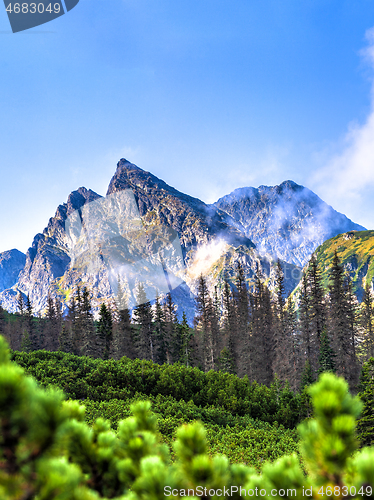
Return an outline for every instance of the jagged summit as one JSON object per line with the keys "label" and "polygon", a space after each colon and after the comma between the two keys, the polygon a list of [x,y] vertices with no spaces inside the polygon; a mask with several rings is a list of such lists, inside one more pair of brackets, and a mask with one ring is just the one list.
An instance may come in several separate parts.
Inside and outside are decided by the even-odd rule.
{"label": "jagged summit", "polygon": [[[212,285],[222,282],[224,274],[234,280],[238,260],[242,264],[249,284],[258,267],[271,284],[274,280],[274,259],[280,258],[285,271],[286,288],[289,293],[297,283],[300,265],[304,265],[318,245],[328,238],[344,232],[364,229],[331,208],[314,193],[290,180],[284,181],[278,186],[266,186],[239,188],[210,205],[179,191],[151,173],[143,170],[126,159],[121,159],[108,186],[107,196],[130,188],[134,196],[141,219],[143,229],[148,235],[161,233],[165,226],[173,229],[178,236],[182,252],[181,258],[186,269],[183,286],[173,290],[180,315],[184,309],[191,321],[194,313],[194,294],[196,290],[196,280],[200,273],[205,274]],[[113,290],[108,279],[109,271],[104,268],[94,275],[85,267],[75,267],[71,250],[75,243],[67,234],[65,226],[68,216],[85,205],[102,197],[90,189],[81,187],[69,194],[66,202],[58,206],[56,212],[42,233],[37,234],[26,256],[26,261],[16,283],[0,294],[0,300],[7,309],[13,311],[17,308],[16,296],[18,291],[29,294],[35,311],[41,313],[45,310],[48,294],[66,304],[77,286],[86,283],[94,290],[96,312],[102,302],[113,300]],[[106,227],[108,235],[112,229],[111,223],[118,220],[122,208],[108,202],[106,214],[111,221]],[[91,241],[92,246],[91,261],[95,254],[95,241]]]}
{"label": "jagged summit", "polygon": [[107,195],[126,189],[131,189],[134,194],[140,213],[146,223],[157,223],[171,226],[180,236],[182,245],[186,256],[190,247],[199,244],[204,244],[219,234],[225,240],[230,243],[242,244],[254,246],[248,238],[236,228],[229,216],[216,207],[207,205],[202,201],[179,191],[150,173],[141,169],[127,160],[123,159],[118,162],[116,171],[108,187]]}
{"label": "jagged summit", "polygon": [[214,205],[224,211],[231,216],[238,228],[242,228],[244,232],[256,245],[260,252],[265,252],[299,266],[304,266],[317,246],[327,239],[338,234],[351,230],[366,230],[363,226],[354,223],[344,215],[336,211],[317,196],[314,192],[292,181],[288,180],[276,186],[265,186],[240,188],[219,199]]}

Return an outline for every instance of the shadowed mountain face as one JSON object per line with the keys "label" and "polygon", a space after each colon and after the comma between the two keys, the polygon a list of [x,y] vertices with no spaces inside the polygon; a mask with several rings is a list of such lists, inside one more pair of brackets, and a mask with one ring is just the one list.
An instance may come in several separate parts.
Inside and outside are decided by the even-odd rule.
{"label": "shadowed mountain face", "polygon": [[[16,311],[16,296],[19,291],[29,295],[35,312],[43,313],[46,307],[48,294],[59,299],[62,304],[68,304],[77,286],[87,286],[94,294],[93,306],[96,312],[102,303],[114,300],[116,286],[117,270],[129,266],[128,258],[141,254],[143,260],[136,262],[136,274],[142,275],[142,267],[153,270],[157,268],[153,255],[160,256],[159,243],[171,238],[177,245],[165,247],[161,264],[169,257],[183,261],[178,272],[179,285],[172,289],[172,296],[178,307],[178,316],[185,310],[191,323],[194,313],[194,295],[199,274],[205,275],[210,285],[223,286],[224,275],[234,281],[238,260],[243,265],[249,287],[258,268],[272,287],[274,280],[274,257],[283,260],[286,290],[289,294],[298,283],[300,272],[298,264],[306,262],[325,234],[341,232],[344,223],[350,229],[361,228],[336,212],[310,191],[289,181],[275,187],[245,188],[235,191],[212,205],[178,191],[153,175],[122,158],[109,185],[106,198],[84,188],[80,188],[69,195],[67,202],[59,206],[43,232],[35,237],[32,246],[27,252],[26,261],[17,283],[9,285],[0,295],[3,306],[11,311]],[[137,231],[122,231],[129,210],[134,216],[129,225]],[[108,262],[116,261],[116,267],[108,269]],[[154,283],[147,283],[157,289],[157,277]],[[147,262],[144,257],[148,251],[150,257]],[[96,239],[98,228],[102,231]],[[126,202],[132,210],[126,209]],[[123,196],[127,192],[130,198]],[[128,201],[132,197],[133,205]]]}
{"label": "shadowed mountain face", "polygon": [[324,202],[310,190],[291,181],[286,181],[278,186],[270,187],[261,185],[258,189],[250,187],[238,189],[218,200],[214,205],[227,213],[235,222],[235,226],[254,242],[260,253],[268,253],[273,256],[302,267],[307,263],[314,250],[327,239],[349,230],[365,230],[365,228],[353,222],[344,215],[336,211]]}
{"label": "shadowed mountain face", "polygon": [[16,283],[21,272],[25,265],[26,257],[23,253],[15,249],[0,253],[0,292],[6,289],[12,287]]}

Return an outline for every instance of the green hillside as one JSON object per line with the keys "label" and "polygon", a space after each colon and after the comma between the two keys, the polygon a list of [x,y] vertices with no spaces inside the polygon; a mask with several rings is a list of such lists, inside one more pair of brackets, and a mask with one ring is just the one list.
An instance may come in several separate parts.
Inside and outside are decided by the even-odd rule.
{"label": "green hillside", "polygon": [[324,287],[328,287],[328,280],[329,270],[331,267],[335,250],[336,250],[339,258],[344,267],[345,271],[350,275],[353,283],[353,289],[360,301],[361,299],[365,285],[372,282],[374,275],[374,230],[368,231],[350,231],[334,237],[324,242],[315,252],[320,268]]}
{"label": "green hillside", "polygon": [[12,357],[15,362],[24,368],[27,374],[34,376],[42,387],[57,387],[64,390],[65,394],[86,407],[85,421],[91,425],[100,417],[107,419],[115,431],[119,421],[129,416],[131,404],[139,400],[152,401],[152,411],[156,414],[162,439],[170,448],[180,424],[202,421],[207,429],[208,454],[224,453],[232,463],[244,462],[259,470],[266,461],[272,461],[284,455],[298,451],[298,434],[295,428],[302,415],[301,398],[286,389],[282,390],[276,382],[269,388],[256,383],[250,384],[247,378],[241,379],[234,375],[212,371],[207,373],[180,365],[159,365],[146,361],[126,359],[104,361],[57,352],[36,351],[31,353],[13,352]]}

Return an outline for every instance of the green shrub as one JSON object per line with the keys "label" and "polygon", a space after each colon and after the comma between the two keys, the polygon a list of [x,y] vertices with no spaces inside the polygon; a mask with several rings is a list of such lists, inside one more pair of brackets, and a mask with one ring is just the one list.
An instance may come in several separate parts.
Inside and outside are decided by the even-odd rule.
{"label": "green shrub", "polygon": [[355,423],[362,407],[361,402],[350,395],[345,381],[329,373],[322,374],[320,381],[309,388],[314,408],[314,418],[303,423],[299,428],[301,436],[301,450],[307,474],[301,469],[297,455],[293,454],[264,465],[261,474],[244,464],[231,464],[224,455],[208,456],[206,430],[201,423],[186,424],[178,428],[174,444],[175,461],[171,462],[167,446],[160,442],[156,416],[149,411],[151,403],[142,401],[131,406],[132,416],[119,423],[117,433],[112,430],[108,421],[98,418],[91,428],[83,421],[84,409],[75,402],[63,402],[60,391],[42,389],[17,366],[10,361],[4,340],[0,337],[0,499],[5,500],[89,500],[106,499],[129,500],[149,500],[164,499],[175,489],[177,497],[186,496],[189,488],[205,498],[241,498],[239,488],[243,487],[250,496],[269,496],[279,500],[286,496],[300,499],[305,497],[322,498],[374,498],[374,448],[365,448],[358,453],[355,435]]}
{"label": "green shrub", "polygon": [[247,377],[241,378],[231,374],[213,371],[205,373],[197,368],[190,368],[180,364],[160,365],[144,360],[123,358],[119,361],[94,359],[58,352],[36,351],[31,353],[17,352],[12,353],[12,359],[40,382],[45,387],[52,385],[60,388],[72,399],[89,399],[95,401],[118,399],[128,400],[138,394],[154,397],[158,395],[169,396],[178,401],[192,401],[194,405],[203,407],[220,407],[225,411],[235,416],[248,416],[254,419],[258,419],[271,423],[277,422],[287,428],[295,428],[303,413],[300,396],[291,392],[288,387],[280,388],[279,382],[275,382],[270,388],[255,382],[251,384]]}

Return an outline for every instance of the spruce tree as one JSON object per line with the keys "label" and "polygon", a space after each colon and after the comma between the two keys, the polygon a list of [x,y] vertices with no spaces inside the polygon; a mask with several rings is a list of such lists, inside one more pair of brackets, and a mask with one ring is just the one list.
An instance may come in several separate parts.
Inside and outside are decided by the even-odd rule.
{"label": "spruce tree", "polygon": [[71,331],[69,328],[69,324],[68,326],[67,322],[62,325],[58,339],[58,350],[64,352],[69,353],[73,353],[72,339],[71,335]]}
{"label": "spruce tree", "polygon": [[192,341],[193,337],[193,329],[189,327],[186,315],[183,310],[182,318],[182,322],[178,326],[180,342],[180,353],[178,361],[179,361],[187,367],[192,365],[192,361],[193,355],[192,357],[193,343]]}
{"label": "spruce tree", "polygon": [[220,353],[220,354],[217,361],[218,369],[226,373],[234,374],[234,365],[231,353],[227,347],[224,347]]}
{"label": "spruce tree", "polygon": [[290,351],[290,360],[289,365],[290,371],[288,380],[291,388],[294,392],[298,390],[300,385],[301,371],[302,373],[304,356],[302,356],[302,345],[300,333],[298,327],[297,314],[295,308],[295,304],[291,297],[288,297],[285,308],[284,314],[285,334],[288,339]]}
{"label": "spruce tree", "polygon": [[233,369],[236,374],[237,372],[240,355],[240,347],[237,341],[238,337],[237,332],[236,316],[235,305],[232,292],[227,277],[225,277],[223,288],[222,300],[223,306],[222,328],[225,346],[229,352],[233,363]]}
{"label": "spruce tree", "polygon": [[251,371],[249,349],[250,351],[250,322],[249,297],[244,270],[239,261],[237,262],[237,272],[235,282],[235,286],[236,288],[233,295],[235,307],[235,330],[231,337],[233,356],[234,363],[235,363],[238,376],[242,377],[246,374],[249,375]]}
{"label": "spruce tree", "polygon": [[104,359],[108,359],[112,348],[113,334],[113,321],[111,312],[108,308],[104,302],[100,308],[99,316],[99,320],[97,326],[97,345],[98,343],[97,353],[98,357]]}
{"label": "spruce tree", "polygon": [[300,387],[302,391],[305,387],[306,387],[312,384],[315,380],[314,374],[313,374],[309,360],[307,359],[305,362],[303,373],[302,372]]}
{"label": "spruce tree", "polygon": [[287,319],[287,314],[285,310],[285,300],[284,273],[280,262],[278,259],[276,269],[276,289],[274,311],[274,357],[272,369],[282,383],[290,380],[292,373],[292,341],[286,320]]}
{"label": "spruce tree", "polygon": [[[72,354],[79,355],[81,354],[82,337],[81,324],[78,309],[78,300],[73,296],[68,306],[68,310],[66,324],[68,330],[71,338]],[[78,286],[77,293],[78,298],[80,294],[80,290]]]}
{"label": "spruce tree", "polygon": [[33,312],[32,305],[29,294],[27,294],[25,304],[26,311],[25,312],[25,327],[27,331],[31,345],[31,351],[37,350],[42,348],[33,316]]}
{"label": "spruce tree", "polygon": [[118,360],[124,356],[128,357],[131,359],[135,359],[137,354],[134,339],[131,321],[130,311],[125,300],[123,298],[122,302],[117,302],[122,308],[118,310],[118,314],[116,316],[113,328],[114,357]]}
{"label": "spruce tree", "polygon": [[250,297],[251,311],[250,357],[249,362],[250,369],[248,374],[251,380],[267,385],[271,383],[273,376],[272,366],[274,361],[274,345],[273,314],[270,293],[263,279],[258,266],[257,269],[254,290]]}
{"label": "spruce tree", "polygon": [[329,339],[327,335],[326,329],[323,329],[321,334],[320,341],[320,345],[319,362],[318,375],[326,371],[335,372],[335,354],[332,348],[331,348]]}
{"label": "spruce tree", "polygon": [[310,318],[312,333],[315,344],[315,351],[319,350],[322,332],[326,326],[326,315],[324,299],[324,291],[322,283],[321,273],[319,267],[315,254],[313,254],[309,263],[308,272],[307,270],[310,294]]}
{"label": "spruce tree", "polygon": [[213,304],[208,289],[206,281],[203,275],[200,275],[198,282],[198,286],[196,302],[197,313],[195,317],[196,333],[196,337],[198,340],[199,357],[202,369],[206,371],[214,369],[215,365],[213,340],[211,328],[212,310]]}
{"label": "spruce tree", "polygon": [[361,308],[360,323],[363,330],[363,336],[364,354],[364,359],[369,359],[370,357],[374,357],[374,313],[373,294],[371,288],[367,282],[364,289],[364,293],[362,301]]}
{"label": "spruce tree", "polygon": [[352,388],[357,382],[358,369],[355,351],[355,309],[349,279],[344,275],[344,271],[336,251],[335,251],[332,265],[330,270],[329,281],[329,330],[328,334],[332,341],[332,347],[336,356],[335,361],[336,373],[345,378]]}
{"label": "spruce tree", "polygon": [[301,346],[302,363],[305,365],[307,360],[314,379],[317,369],[319,346],[317,346],[315,331],[312,327],[312,322],[311,318],[312,314],[312,303],[310,287],[307,273],[303,273],[299,295],[299,307],[298,311],[299,315],[299,322],[302,348]]}
{"label": "spruce tree", "polygon": [[160,302],[160,298],[158,294],[157,294],[155,299],[154,316],[153,338],[154,350],[154,361],[159,364],[162,364],[167,362],[170,363],[169,348],[169,339],[167,339],[166,326],[165,316],[163,308]]}
{"label": "spruce tree", "polygon": [[147,297],[143,284],[139,283],[137,291],[137,301],[138,305],[134,308],[133,316],[136,324],[136,345],[137,353],[139,358],[154,361],[154,351],[152,335],[152,324],[153,318],[151,305]]}
{"label": "spruce tree", "polygon": [[165,331],[164,342],[166,353],[166,363],[172,363],[177,362],[179,358],[181,344],[180,343],[180,339],[178,333],[178,320],[176,310],[176,306],[174,303],[170,292],[166,295],[166,299],[163,305],[164,325]]}

